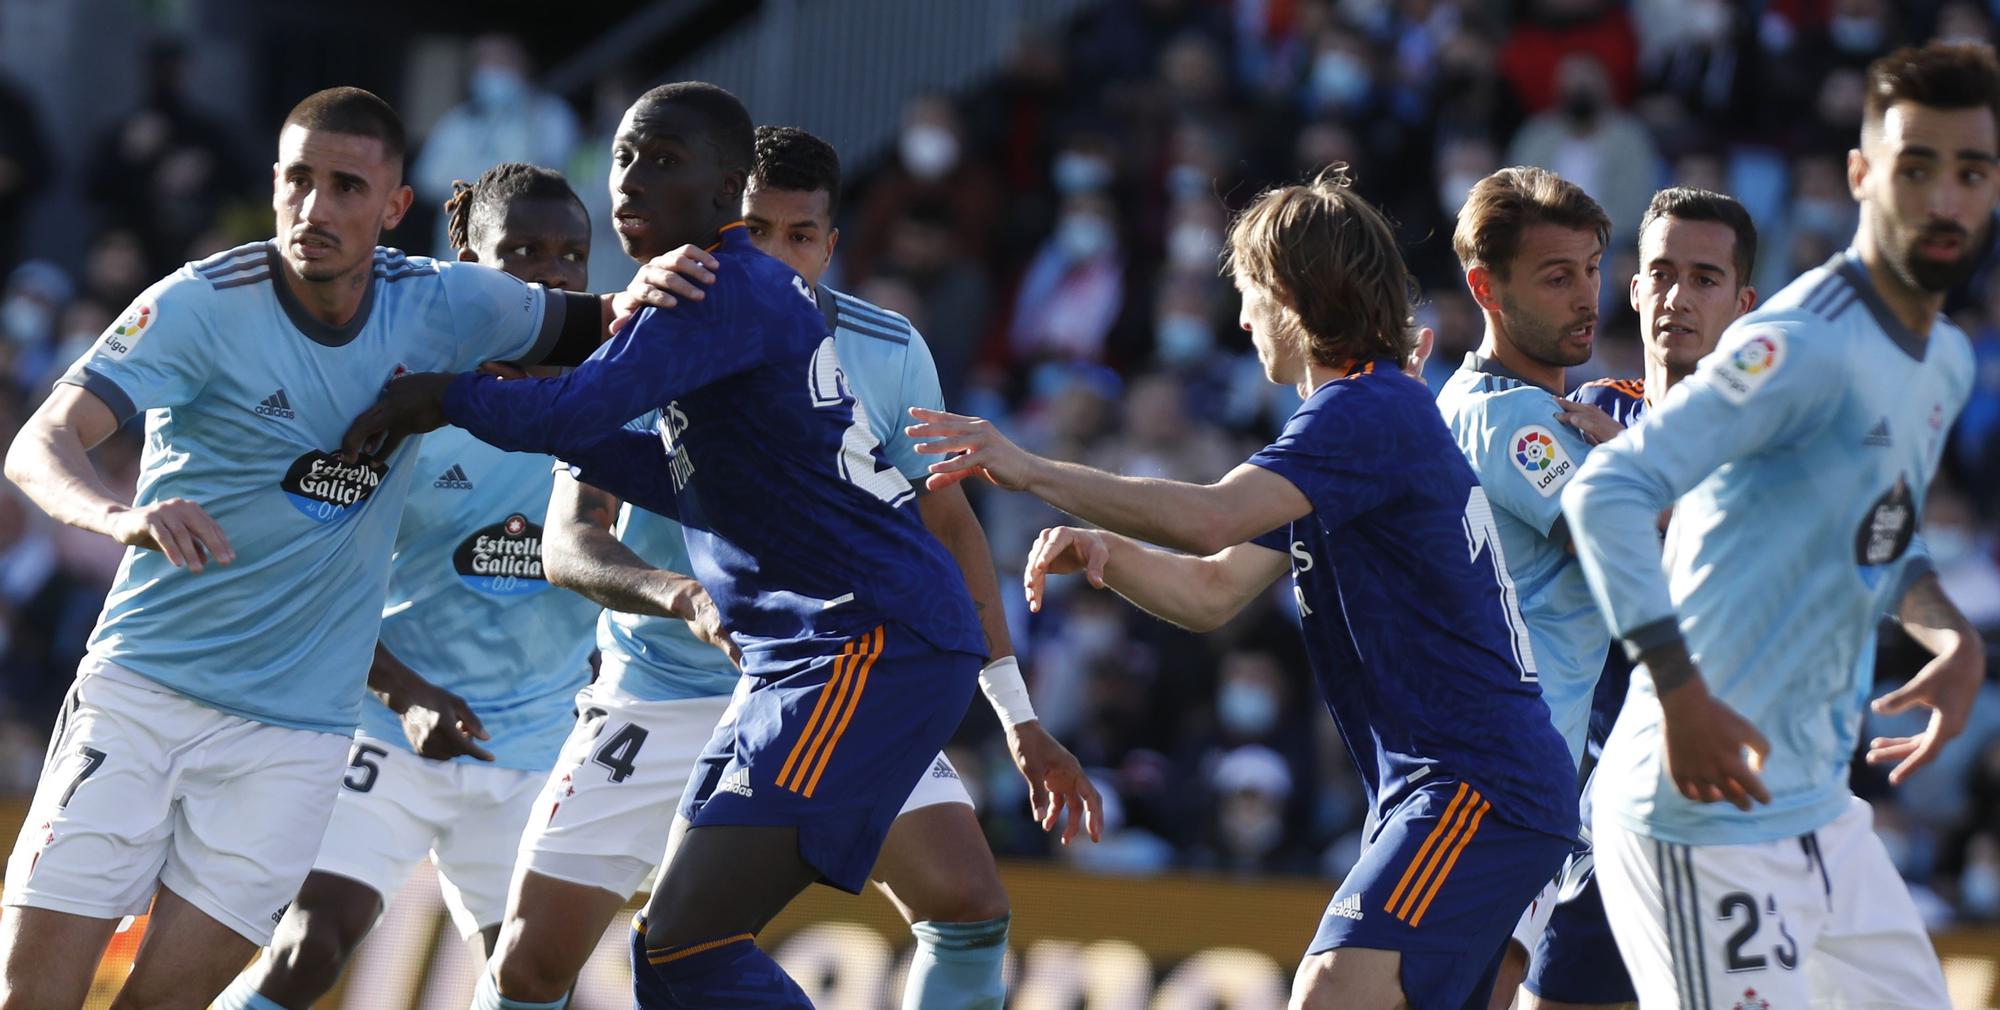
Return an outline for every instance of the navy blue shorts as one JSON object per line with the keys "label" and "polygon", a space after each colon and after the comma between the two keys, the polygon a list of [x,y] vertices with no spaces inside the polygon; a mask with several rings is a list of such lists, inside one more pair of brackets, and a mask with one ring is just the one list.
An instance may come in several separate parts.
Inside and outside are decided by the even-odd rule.
{"label": "navy blue shorts", "polygon": [[1608,1004],[1636,1002],[1638,998],[1611,931],[1595,878],[1593,861],[1588,848],[1573,852],[1566,865],[1554,909],[1531,959],[1525,986],[1538,997],[1549,1001],[1584,1004]]}
{"label": "navy blue shorts", "polygon": [[1556,873],[1573,843],[1570,839],[1513,826],[1491,815],[1490,804],[1471,785],[1439,777],[1423,784],[1384,819],[1332,901],[1308,952],[1315,955],[1338,947],[1392,950],[1402,954],[1401,985],[1412,1010],[1455,1010],[1484,1008],[1503,949],[1523,911]]}
{"label": "navy blue shorts", "polygon": [[800,856],[830,884],[856,894],[866,885],[889,828],[912,791],[963,720],[983,660],[971,654],[940,651],[899,625],[886,624],[818,657],[799,662],[791,671],[753,678],[705,746],[683,796],[679,812],[694,825],[784,825],[798,828]]}

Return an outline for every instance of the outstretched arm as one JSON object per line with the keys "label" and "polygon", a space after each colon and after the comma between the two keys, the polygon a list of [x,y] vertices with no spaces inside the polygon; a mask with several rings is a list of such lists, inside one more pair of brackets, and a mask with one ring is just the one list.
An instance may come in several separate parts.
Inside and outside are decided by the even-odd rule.
{"label": "outstretched arm", "polygon": [[1084,466],[1041,458],[1015,445],[987,420],[912,407],[910,414],[920,422],[905,429],[924,454],[954,454],[931,466],[930,488],[935,491],[977,474],[1006,489],[1026,491],[1071,515],[1133,538],[1199,555],[1214,555],[1311,512],[1312,505],[1292,482],[1258,466],[1242,464],[1214,484],[1203,485],[1148,478],[1124,477]]}
{"label": "outstretched arm", "polygon": [[1039,612],[1045,593],[1046,576],[1082,572],[1096,588],[1109,588],[1152,615],[1192,631],[1207,632],[1222,626],[1288,569],[1287,555],[1254,543],[1240,543],[1210,556],[1200,557],[1155,550],[1124,536],[1100,530],[1060,527],[1041,531],[1024,572],[1024,589],[1032,609]]}

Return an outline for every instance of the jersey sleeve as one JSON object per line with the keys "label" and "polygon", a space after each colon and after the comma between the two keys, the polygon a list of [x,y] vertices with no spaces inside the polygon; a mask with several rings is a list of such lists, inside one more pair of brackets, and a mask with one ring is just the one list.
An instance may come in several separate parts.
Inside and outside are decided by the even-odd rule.
{"label": "jersey sleeve", "polygon": [[678,520],[677,503],[664,446],[657,434],[636,427],[633,421],[590,446],[564,455],[562,459],[575,479],[649,511]]}
{"label": "jersey sleeve", "polygon": [[1383,502],[1394,492],[1393,468],[1386,468],[1382,455],[1383,439],[1370,437],[1343,424],[1342,413],[1330,409],[1338,393],[1294,414],[1276,440],[1254,454],[1246,461],[1287,479],[1308,499],[1324,528],[1334,529]]}
{"label": "jersey sleeve", "polygon": [[1258,546],[1283,553],[1289,553],[1290,547],[1290,525],[1271,530],[1254,538],[1250,542]]}
{"label": "jersey sleeve", "polygon": [[121,425],[146,409],[180,406],[191,401],[203,389],[220,354],[212,290],[206,281],[192,275],[179,272],[153,285],[141,294],[59,381],[81,387],[105,402]]}
{"label": "jersey sleeve", "polygon": [[1561,516],[1561,492],[1577,473],[1591,447],[1576,431],[1555,419],[1560,410],[1552,397],[1538,390],[1521,388],[1487,400],[1486,434],[1470,462],[1492,505],[1522,522],[1542,536],[1549,536]]}
{"label": "jersey sleeve", "polygon": [[1760,322],[1733,328],[1696,371],[1635,426],[1596,449],[1563,494],[1563,508],[1583,571],[1614,632],[1635,652],[1678,639],[1678,630],[1667,582],[1659,561],[1655,522],[1660,512],[1723,465],[1794,444],[1818,432],[1832,417],[1846,381],[1842,342],[1829,337],[1802,340],[1795,324]]}
{"label": "jersey sleeve", "polygon": [[907,409],[913,406],[942,411],[945,406],[933,357],[922,337],[912,328],[910,341],[903,355],[897,395],[885,403],[888,408],[885,425],[877,431],[884,459],[914,485],[921,486],[929,474],[928,468],[933,459],[917,453],[916,443],[903,431],[912,422]]}
{"label": "jersey sleeve", "polygon": [[492,445],[512,451],[538,452],[564,457],[590,448],[629,421],[682,395],[763,363],[768,355],[769,330],[739,269],[723,273],[701,301],[685,301],[669,310],[649,308],[572,371],[555,378],[505,380],[468,373],[457,376],[442,400],[446,419]]}
{"label": "jersey sleeve", "polygon": [[488,361],[513,361],[531,364],[540,362],[554,346],[563,328],[566,301],[536,284],[525,283],[501,271],[478,264],[442,261],[436,264],[446,295],[458,350],[453,364],[465,370]]}

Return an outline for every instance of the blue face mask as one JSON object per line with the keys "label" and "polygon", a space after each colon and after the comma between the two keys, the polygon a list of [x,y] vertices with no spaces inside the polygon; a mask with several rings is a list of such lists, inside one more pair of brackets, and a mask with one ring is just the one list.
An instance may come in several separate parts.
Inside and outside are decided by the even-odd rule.
{"label": "blue face mask", "polygon": [[469,84],[469,92],[474,103],[486,109],[506,108],[518,104],[528,91],[528,84],[524,77],[514,70],[498,67],[480,67],[473,70]]}
{"label": "blue face mask", "polygon": [[1319,105],[1323,107],[1346,108],[1357,104],[1366,97],[1372,85],[1368,70],[1358,59],[1345,52],[1331,51],[1319,55],[1314,62],[1311,78],[1311,86]]}
{"label": "blue face mask", "polygon": [[1113,173],[1111,165],[1098,156],[1072,151],[1064,151],[1057,156],[1052,165],[1052,179],[1058,191],[1065,195],[1101,191],[1109,186]]}
{"label": "blue face mask", "polygon": [[1092,259],[1110,250],[1116,240],[1108,222],[1094,214],[1069,214],[1059,225],[1055,235],[1055,241],[1072,262]]}
{"label": "blue face mask", "polygon": [[1171,365],[1186,365],[1202,360],[1212,351],[1214,342],[1212,328],[1199,316],[1177,313],[1162,318],[1156,328],[1156,354],[1163,363]]}
{"label": "blue face mask", "polygon": [[1217,702],[1217,715],[1223,726],[1236,735],[1248,738],[1261,737],[1276,725],[1279,713],[1277,699],[1265,690],[1241,682],[1224,685]]}

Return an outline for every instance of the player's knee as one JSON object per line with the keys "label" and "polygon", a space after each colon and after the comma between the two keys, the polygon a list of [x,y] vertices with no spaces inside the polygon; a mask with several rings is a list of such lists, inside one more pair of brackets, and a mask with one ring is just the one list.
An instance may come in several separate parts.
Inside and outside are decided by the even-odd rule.
{"label": "player's knee", "polygon": [[528,1002],[552,1002],[563,998],[572,987],[582,966],[566,955],[567,946],[558,944],[532,943],[523,931],[510,924],[502,929],[491,964],[496,986],[503,998]]}
{"label": "player's knee", "polygon": [[1309,956],[1298,968],[1288,1010],[1394,1010],[1406,1006],[1400,982],[1400,955],[1390,951],[1349,948]]}
{"label": "player's knee", "polygon": [[973,876],[954,882],[955,886],[939,896],[936,908],[923,917],[929,921],[947,923],[964,923],[985,922],[1009,917],[1011,912],[1007,895],[997,879],[986,880]]}
{"label": "player's knee", "polygon": [[315,916],[275,936],[266,956],[269,963],[265,981],[259,988],[276,1002],[286,1006],[308,1006],[332,988],[349,957],[367,931],[365,925],[351,934],[330,916]]}

